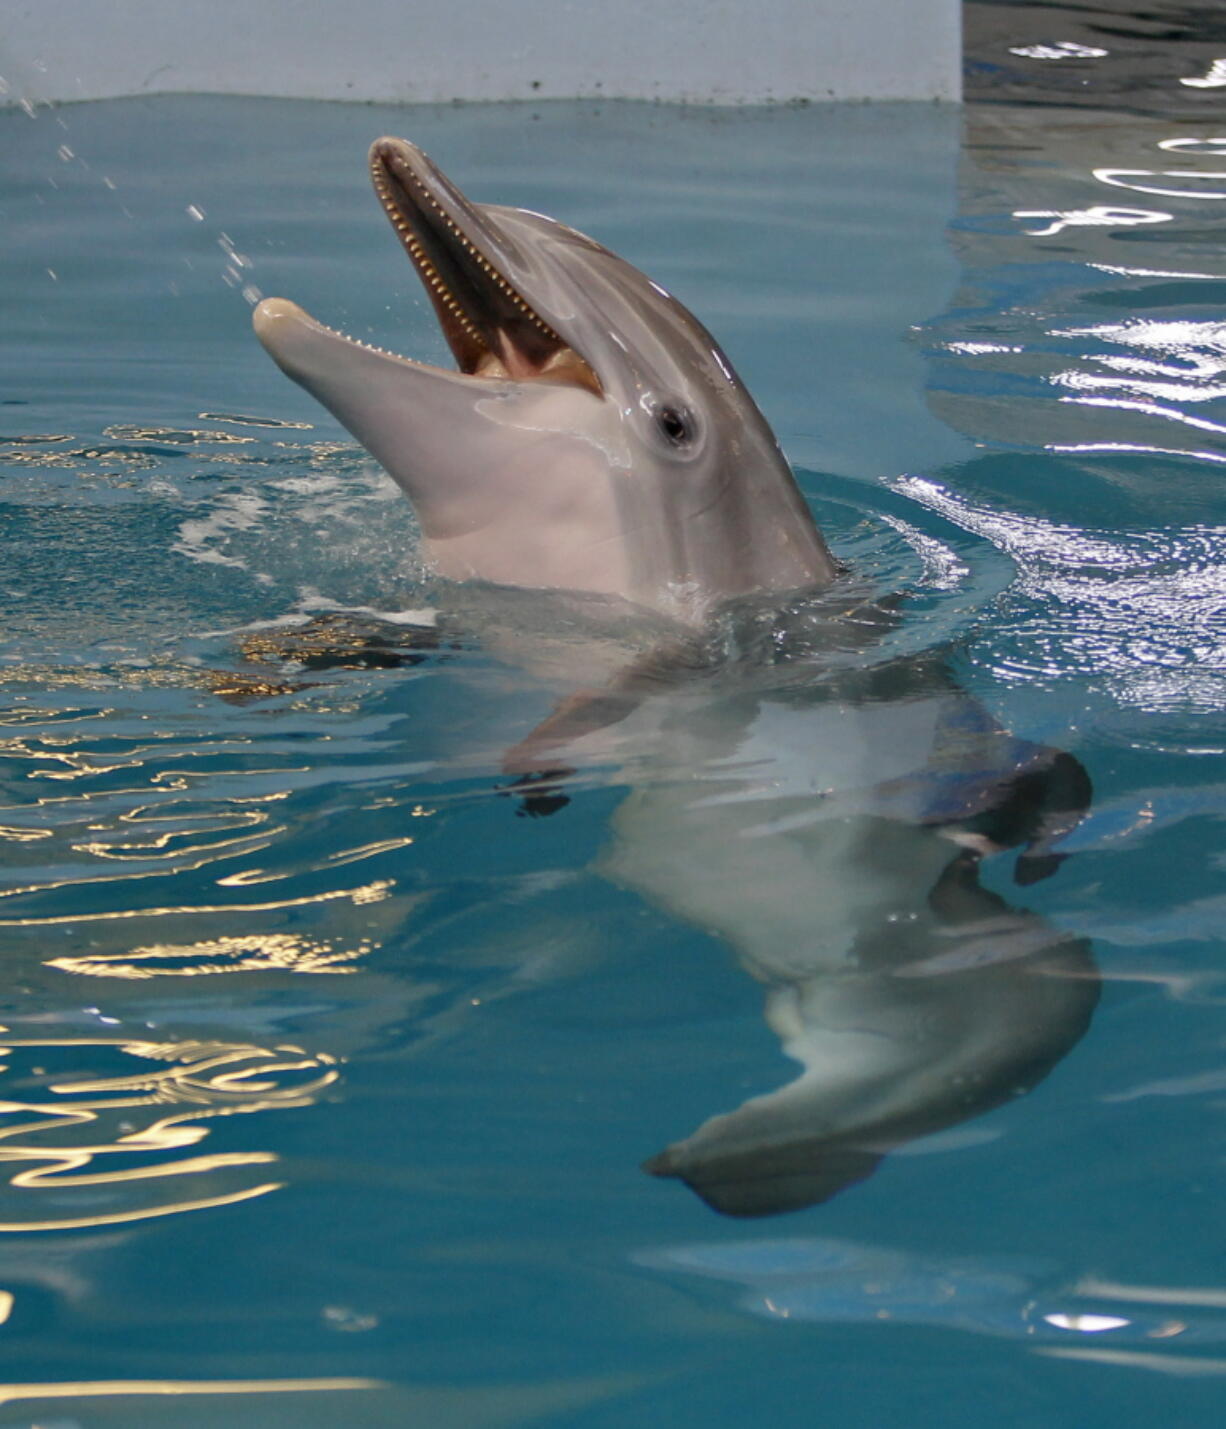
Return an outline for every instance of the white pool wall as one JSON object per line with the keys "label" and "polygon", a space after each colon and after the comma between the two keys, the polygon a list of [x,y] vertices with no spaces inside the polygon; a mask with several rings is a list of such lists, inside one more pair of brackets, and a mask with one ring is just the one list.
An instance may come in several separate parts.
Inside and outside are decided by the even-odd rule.
{"label": "white pool wall", "polygon": [[7,102],[47,103],[168,92],[192,92],[391,102],[609,97],[714,104],[841,100],[956,100],[960,99],[961,0],[623,0],[205,0],[0,0],[0,72]]}

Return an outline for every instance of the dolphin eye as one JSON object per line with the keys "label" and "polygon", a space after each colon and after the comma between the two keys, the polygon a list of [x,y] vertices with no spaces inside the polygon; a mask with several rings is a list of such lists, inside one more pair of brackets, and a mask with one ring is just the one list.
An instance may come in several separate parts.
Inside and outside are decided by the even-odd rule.
{"label": "dolphin eye", "polygon": [[659,429],[671,445],[679,447],[688,444],[693,438],[693,420],[685,410],[672,406],[662,406],[655,412],[655,419]]}

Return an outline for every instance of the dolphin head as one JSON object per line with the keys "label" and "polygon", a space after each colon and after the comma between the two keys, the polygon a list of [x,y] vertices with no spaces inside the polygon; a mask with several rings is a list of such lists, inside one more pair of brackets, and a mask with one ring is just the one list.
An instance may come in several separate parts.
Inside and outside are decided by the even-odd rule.
{"label": "dolphin head", "polygon": [[370,169],[377,195],[426,288],[458,369],[442,369],[365,345],[325,326],[285,299],[266,299],[254,310],[255,333],[281,368],[333,412],[406,492],[420,521],[426,557],[443,577],[616,595],[693,623],[723,599],[827,584],[837,571],[769,427],[708,331],[662,287],[590,238],[538,213],[469,202],[418,148],[400,139],[382,138],[370,150]]}

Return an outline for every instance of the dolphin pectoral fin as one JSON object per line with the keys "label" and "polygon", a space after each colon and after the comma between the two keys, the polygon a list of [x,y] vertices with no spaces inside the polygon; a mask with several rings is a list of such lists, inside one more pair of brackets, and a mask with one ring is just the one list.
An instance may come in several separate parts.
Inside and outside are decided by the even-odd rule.
{"label": "dolphin pectoral fin", "polygon": [[581,691],[566,698],[522,740],[507,751],[502,760],[503,772],[518,776],[517,782],[539,779],[552,758],[556,760],[558,750],[585,736],[624,720],[641,703],[641,697],[614,690]]}
{"label": "dolphin pectoral fin", "polygon": [[[569,800],[543,808],[541,795],[556,790],[557,785],[575,771],[559,763],[561,752],[579,740],[624,721],[652,694],[675,683],[694,668],[692,652],[687,644],[670,642],[655,646],[623,668],[603,687],[579,691],[560,700],[553,711],[505,754],[502,761],[503,772],[516,778],[503,792],[526,789],[534,791],[525,795],[522,813],[550,814]],[[529,800],[538,807],[528,808]]]}
{"label": "dolphin pectoral fin", "polygon": [[621,720],[636,706],[637,700],[626,703],[617,696],[604,692],[582,692],[566,699],[522,740],[507,751],[502,760],[503,773],[516,776],[498,791],[504,795],[519,795],[517,815],[536,818],[551,815],[570,804],[569,796],[561,792],[561,787],[576,771],[558,762],[559,750],[576,739]]}

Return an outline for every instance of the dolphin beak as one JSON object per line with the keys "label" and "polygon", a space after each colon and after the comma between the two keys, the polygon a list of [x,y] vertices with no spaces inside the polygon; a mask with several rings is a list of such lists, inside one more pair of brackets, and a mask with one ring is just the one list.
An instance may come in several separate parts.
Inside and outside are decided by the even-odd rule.
{"label": "dolphin beak", "polygon": [[391,364],[404,368],[441,373],[441,369],[433,368],[350,337],[319,322],[297,304],[283,298],[269,298],[261,301],[253,311],[253,327],[260,342],[283,370],[294,379],[310,386],[312,377],[327,377],[335,372],[336,349],[343,349],[354,370],[371,370]]}

